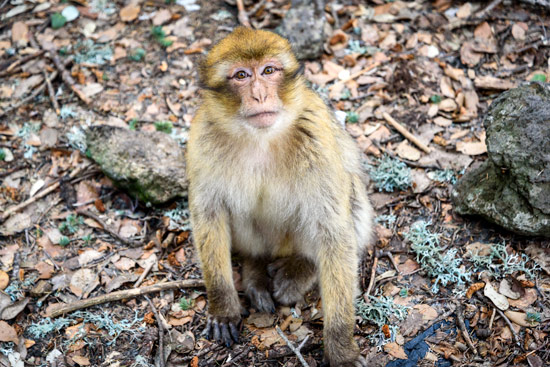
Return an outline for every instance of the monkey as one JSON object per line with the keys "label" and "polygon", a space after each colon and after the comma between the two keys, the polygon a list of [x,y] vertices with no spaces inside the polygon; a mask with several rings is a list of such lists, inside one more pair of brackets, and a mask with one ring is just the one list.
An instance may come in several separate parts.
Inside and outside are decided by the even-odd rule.
{"label": "monkey", "polygon": [[275,312],[275,304],[292,305],[303,300],[304,294],[318,284],[322,301],[324,353],[330,366],[365,367],[366,363],[353,337],[355,324],[354,300],[358,286],[358,268],[361,256],[369,245],[373,212],[368,197],[359,151],[354,141],[336,120],[333,113],[317,94],[308,87],[304,76],[287,40],[269,31],[239,27],[215,45],[198,67],[202,101],[191,124],[187,148],[188,192],[193,237],[202,270],[209,302],[206,335],[229,346],[238,341],[242,307],[232,279],[231,255],[236,253],[242,260],[242,279],[245,292],[253,308],[261,312]]}

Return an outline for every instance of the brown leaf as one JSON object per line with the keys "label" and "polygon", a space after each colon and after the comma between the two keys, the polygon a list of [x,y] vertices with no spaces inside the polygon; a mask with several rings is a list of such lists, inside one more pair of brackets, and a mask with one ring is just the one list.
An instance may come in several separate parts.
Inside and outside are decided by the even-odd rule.
{"label": "brown leaf", "polygon": [[6,322],[2,320],[0,320],[0,341],[5,342],[12,342],[18,345],[19,341],[15,328],[10,325]]}
{"label": "brown leaf", "polygon": [[509,80],[500,79],[489,75],[484,76],[480,76],[475,78],[474,83],[477,88],[484,89],[506,90],[511,89],[516,87],[516,83]]}
{"label": "brown leaf", "polygon": [[140,6],[132,3],[128,5],[121,9],[119,14],[122,21],[126,22],[130,22],[136,19],[138,16],[140,12]]}
{"label": "brown leaf", "polygon": [[3,290],[8,286],[9,282],[9,275],[4,271],[0,270],[0,290]]}
{"label": "brown leaf", "polygon": [[487,148],[485,142],[457,142],[456,147],[457,150],[465,154],[473,156],[483,154],[487,152]]}
{"label": "brown leaf", "polygon": [[408,359],[408,357],[405,352],[403,347],[399,345],[395,342],[390,342],[392,343],[385,344],[383,348],[385,352],[396,358],[401,359]]}
{"label": "brown leaf", "polygon": [[27,25],[23,22],[15,22],[13,25],[11,30],[12,34],[12,41],[20,47],[23,47],[27,45],[29,41],[29,29]]}
{"label": "brown leaf", "polygon": [[90,360],[86,357],[78,355],[72,355],[71,358],[74,362],[81,366],[87,366],[91,365],[91,364]]}
{"label": "brown leaf", "polygon": [[54,271],[54,266],[50,264],[43,261],[42,261],[35,265],[35,269],[39,272],[39,279],[49,279],[51,278]]}
{"label": "brown leaf", "polygon": [[466,293],[466,296],[469,300],[475,292],[481,289],[485,286],[485,283],[483,282],[477,282],[479,283],[475,283],[470,286]]}

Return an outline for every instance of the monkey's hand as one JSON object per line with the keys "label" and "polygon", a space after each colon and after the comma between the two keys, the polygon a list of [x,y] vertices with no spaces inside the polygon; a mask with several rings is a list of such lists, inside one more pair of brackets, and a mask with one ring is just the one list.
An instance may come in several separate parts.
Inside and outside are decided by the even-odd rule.
{"label": "monkey's hand", "polygon": [[214,340],[218,342],[223,342],[228,348],[234,343],[239,343],[239,335],[238,326],[240,322],[240,315],[236,317],[217,317],[209,314],[206,327],[202,334],[205,338],[210,340]]}

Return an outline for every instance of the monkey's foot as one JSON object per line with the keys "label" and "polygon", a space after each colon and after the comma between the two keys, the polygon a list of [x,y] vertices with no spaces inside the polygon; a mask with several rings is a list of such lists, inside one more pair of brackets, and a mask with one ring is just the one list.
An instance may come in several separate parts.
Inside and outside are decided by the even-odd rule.
{"label": "monkey's foot", "polygon": [[210,340],[214,340],[218,342],[223,342],[228,348],[234,343],[239,343],[239,336],[238,325],[240,321],[240,317],[235,318],[223,317],[217,317],[210,315],[208,318],[206,327],[202,334],[205,338]]}
{"label": "monkey's foot", "polygon": [[347,361],[342,363],[335,364],[334,366],[343,367],[367,367],[367,365],[366,361],[363,357],[359,356],[358,355],[357,359],[351,361]]}
{"label": "monkey's foot", "polygon": [[272,278],[273,286],[273,296],[278,303],[289,306],[299,303],[304,303],[304,294],[311,289],[315,282],[315,267],[313,263],[308,260],[300,258],[283,258],[271,263],[268,267],[268,272]]}
{"label": "monkey's foot", "polygon": [[247,295],[250,300],[252,306],[259,312],[263,312],[274,313],[275,311],[275,307],[274,302],[268,290],[253,286],[248,286],[245,291]]}

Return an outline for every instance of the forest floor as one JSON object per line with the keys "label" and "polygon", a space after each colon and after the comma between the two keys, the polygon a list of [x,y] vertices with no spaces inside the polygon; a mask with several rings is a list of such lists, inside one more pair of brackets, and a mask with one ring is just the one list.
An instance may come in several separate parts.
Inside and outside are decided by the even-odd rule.
{"label": "forest floor", "polygon": [[[315,291],[300,308],[279,307],[275,314],[252,313],[242,324],[241,343],[228,348],[202,338],[208,304],[190,235],[185,200],[163,207],[148,207],[117,188],[84,153],[83,128],[101,123],[146,131],[167,130],[183,144],[199,99],[196,65],[212,44],[238,25],[237,8],[231,1],[151,0],[132,2],[96,0],[0,1],[0,212],[4,220],[0,225],[0,366],[297,366],[322,364],[322,307]],[[547,366],[550,360],[550,252],[548,240],[516,235],[477,218],[457,216],[450,200],[452,186],[468,167],[487,159],[483,115],[496,96],[524,81],[550,79],[550,17],[545,11],[515,2],[466,2],[449,0],[396,2],[329,1],[325,12],[330,28],[322,58],[304,62],[306,77],[346,122],[347,129],[364,152],[365,167],[376,176],[369,188],[376,213],[376,251],[365,255],[360,268],[361,299],[357,302],[356,339],[370,366]],[[290,0],[244,1],[253,26],[274,30],[290,6]],[[116,300],[53,316],[57,307],[117,292],[164,284],[164,290],[141,295],[126,294]],[[386,122],[386,112],[432,150],[426,154]],[[240,291],[238,260],[233,273]],[[282,329],[289,341],[282,340],[276,328]],[[287,345],[302,346],[298,355]]]}

